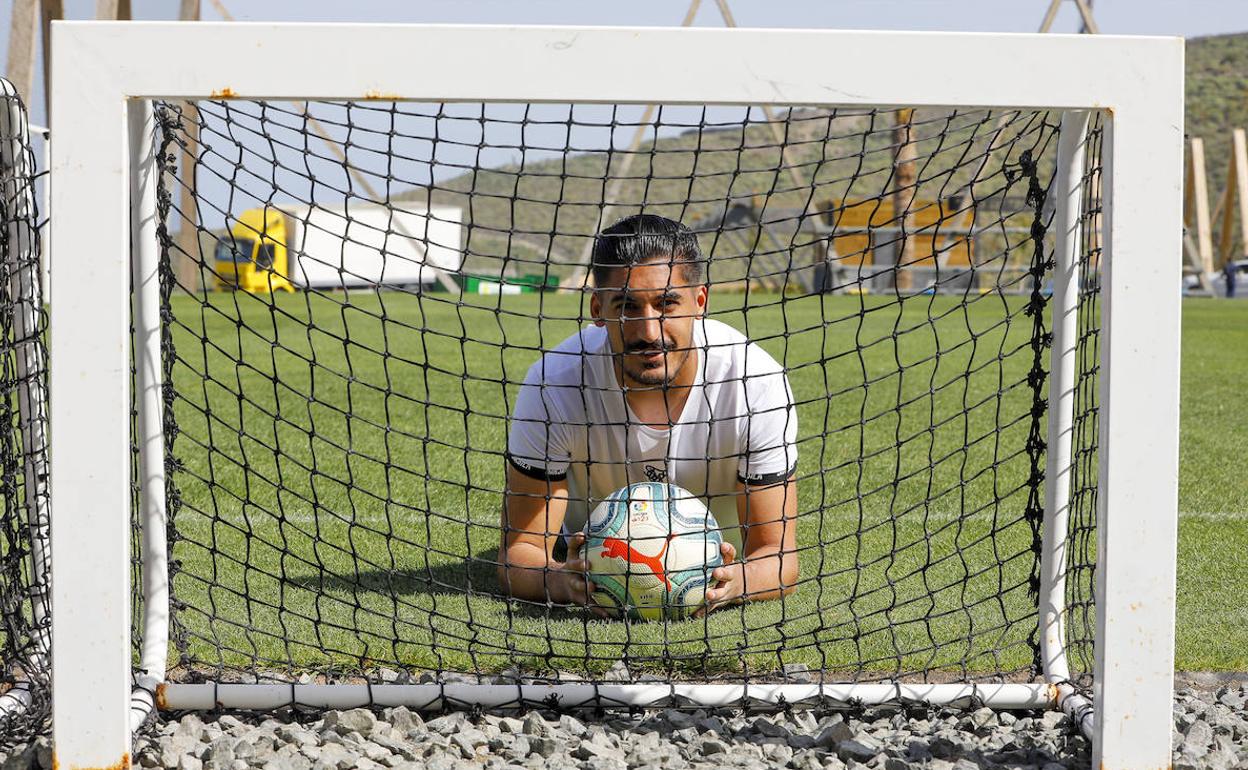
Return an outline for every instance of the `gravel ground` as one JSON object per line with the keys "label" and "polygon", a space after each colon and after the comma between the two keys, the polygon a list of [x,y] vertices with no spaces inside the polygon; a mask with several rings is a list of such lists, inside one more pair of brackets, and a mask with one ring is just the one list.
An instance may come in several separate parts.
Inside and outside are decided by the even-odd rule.
{"label": "gravel ground", "polygon": [[[137,741],[134,767],[188,770],[335,770],[388,768],[442,770],[696,770],[722,767],[833,770],[859,768],[955,770],[994,768],[1049,770],[1089,767],[1089,745],[1059,713],[937,711],[923,714],[871,710],[861,715],[807,711],[756,716],[665,710],[592,719],[532,712],[515,717],[483,716],[475,720],[457,712],[426,720],[402,707],[376,713],[363,709],[308,715],[306,719],[189,714],[152,725]],[[1175,703],[1174,768],[1248,769],[1248,683],[1225,682],[1211,686],[1181,682]],[[51,751],[45,738],[3,760],[0,770],[52,769]]]}

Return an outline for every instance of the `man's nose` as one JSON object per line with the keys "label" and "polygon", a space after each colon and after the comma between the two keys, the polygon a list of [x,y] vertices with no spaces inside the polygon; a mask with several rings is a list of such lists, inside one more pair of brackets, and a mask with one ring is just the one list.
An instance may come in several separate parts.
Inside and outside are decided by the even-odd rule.
{"label": "man's nose", "polygon": [[656,342],[662,338],[662,326],[661,313],[649,306],[643,309],[632,319],[634,332],[638,338],[650,343]]}

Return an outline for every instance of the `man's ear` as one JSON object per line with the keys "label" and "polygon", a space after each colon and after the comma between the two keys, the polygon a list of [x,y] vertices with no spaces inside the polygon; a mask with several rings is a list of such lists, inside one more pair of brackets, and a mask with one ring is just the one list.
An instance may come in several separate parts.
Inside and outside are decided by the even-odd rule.
{"label": "man's ear", "polygon": [[697,288],[695,295],[695,300],[698,310],[698,317],[704,316],[709,296],[709,290],[707,284],[703,284]]}
{"label": "man's ear", "polygon": [[594,325],[601,327],[606,323],[602,316],[601,308],[601,299],[599,291],[595,290],[591,295],[590,307],[591,315]]}

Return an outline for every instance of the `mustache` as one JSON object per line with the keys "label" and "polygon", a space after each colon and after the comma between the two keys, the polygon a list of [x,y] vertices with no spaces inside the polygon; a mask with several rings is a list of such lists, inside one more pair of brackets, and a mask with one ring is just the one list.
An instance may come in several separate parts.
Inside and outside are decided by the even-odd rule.
{"label": "mustache", "polygon": [[625,353],[652,352],[665,352],[678,349],[675,341],[664,339],[653,342],[640,341],[628,343],[625,348]]}

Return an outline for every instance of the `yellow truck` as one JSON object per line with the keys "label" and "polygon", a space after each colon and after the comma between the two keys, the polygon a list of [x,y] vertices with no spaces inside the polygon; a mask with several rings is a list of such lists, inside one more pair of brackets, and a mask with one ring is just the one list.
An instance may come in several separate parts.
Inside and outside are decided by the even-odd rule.
{"label": "yellow truck", "polygon": [[386,207],[363,203],[343,206],[272,206],[241,211],[228,233],[219,237],[212,262],[215,289],[266,293],[304,288],[325,289],[371,286],[420,288],[438,281],[449,283],[448,274],[459,273],[463,266],[462,209],[451,206],[430,206],[414,203]]}

